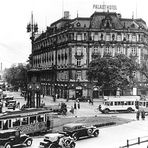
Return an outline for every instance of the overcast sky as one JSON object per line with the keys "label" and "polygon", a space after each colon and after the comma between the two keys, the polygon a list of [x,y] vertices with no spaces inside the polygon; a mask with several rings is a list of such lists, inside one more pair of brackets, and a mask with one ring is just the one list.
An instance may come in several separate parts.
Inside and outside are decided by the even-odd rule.
{"label": "overcast sky", "polygon": [[45,31],[46,26],[50,26],[50,24],[59,19],[63,16],[62,11],[70,11],[70,18],[74,18],[77,16],[77,12],[80,17],[90,17],[94,11],[102,11],[93,9],[93,4],[97,4],[116,5],[117,7],[117,13],[121,13],[122,17],[131,18],[134,13],[134,18],[141,18],[145,20],[148,25],[148,4],[147,0],[90,0],[0,0],[0,60],[3,64],[3,68],[9,67],[14,63],[23,63],[27,61],[28,57],[31,52],[31,43],[29,39],[30,34],[26,32],[26,25],[30,22],[31,18],[31,12],[33,12],[35,22],[38,23],[39,31]]}

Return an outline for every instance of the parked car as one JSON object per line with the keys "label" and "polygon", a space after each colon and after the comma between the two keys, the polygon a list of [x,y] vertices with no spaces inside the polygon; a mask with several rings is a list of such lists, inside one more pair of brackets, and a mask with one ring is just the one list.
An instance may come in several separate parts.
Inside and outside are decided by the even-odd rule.
{"label": "parked car", "polygon": [[12,96],[8,96],[3,99],[6,101],[5,105],[7,108],[8,103],[10,100],[14,100],[14,97]]}
{"label": "parked car", "polygon": [[92,136],[97,137],[99,134],[99,129],[94,126],[86,126],[85,124],[81,123],[69,123],[71,124],[67,124],[63,126],[63,132],[64,132],[70,136],[76,141],[83,137],[90,137]]}
{"label": "parked car", "polygon": [[9,100],[7,103],[7,108],[10,109],[15,109],[17,105],[15,100]]}
{"label": "parked car", "polygon": [[30,146],[32,145],[32,138],[25,134],[24,134],[17,130],[13,129],[9,129],[5,130],[0,130],[0,147],[7,148],[11,148],[15,146],[23,145]]}
{"label": "parked car", "polygon": [[43,141],[41,142],[40,143],[40,147],[47,148],[75,148],[76,143],[75,143],[74,139],[69,136],[64,135],[66,134],[60,133],[48,133],[50,134],[46,134]]}

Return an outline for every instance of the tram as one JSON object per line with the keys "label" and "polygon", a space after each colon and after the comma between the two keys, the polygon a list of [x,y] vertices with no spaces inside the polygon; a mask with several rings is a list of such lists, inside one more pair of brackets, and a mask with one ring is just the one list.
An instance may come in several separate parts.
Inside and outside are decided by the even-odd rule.
{"label": "tram", "polygon": [[33,109],[26,109],[22,111],[7,112],[5,113],[0,114],[0,130],[11,129],[16,129],[21,131],[26,134],[30,134],[38,132],[44,132],[48,131],[52,132],[53,126],[53,117],[56,115],[52,111],[47,109],[41,108],[35,109],[35,108]]}

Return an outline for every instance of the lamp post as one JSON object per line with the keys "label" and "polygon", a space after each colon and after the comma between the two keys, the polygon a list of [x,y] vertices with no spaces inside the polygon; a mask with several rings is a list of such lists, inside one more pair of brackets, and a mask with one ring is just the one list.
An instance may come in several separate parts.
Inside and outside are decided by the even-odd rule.
{"label": "lamp post", "polygon": [[[35,107],[39,108],[37,107],[40,107],[40,84],[35,80],[34,82],[34,80],[31,82],[26,82],[28,83],[27,90],[27,104],[29,108],[37,106]],[[30,33],[31,45],[31,54],[29,58],[31,59],[29,59],[30,61],[31,67],[33,67],[33,57],[32,59],[34,50],[34,45],[35,33],[38,32],[38,26],[35,22],[34,24],[33,14],[32,12],[31,16],[31,20],[29,24],[27,24],[27,32]],[[31,76],[30,76],[30,79],[32,79],[33,79],[33,75],[32,78],[31,78]],[[27,80],[29,76],[29,75],[27,75]],[[35,98],[36,100],[36,106],[35,104]],[[27,81],[29,81],[28,79]],[[36,95],[36,99],[35,97]]]}
{"label": "lamp post", "polygon": [[[27,23],[27,32],[31,34],[30,36],[31,42],[31,46],[32,52],[30,52],[33,53],[33,45],[36,31],[37,33],[38,31],[38,25],[34,23],[33,16],[33,12],[31,15],[31,21],[28,25]],[[30,62],[31,66],[32,66],[32,54],[31,53],[30,59],[30,60],[31,64]]]}
{"label": "lamp post", "polygon": [[[28,90],[28,95],[27,104],[29,108],[33,108],[31,107],[35,108],[33,107],[39,108],[40,106],[41,100],[40,96],[41,86],[39,83],[29,83],[28,85],[27,92]],[[36,99],[35,97],[36,95]]]}

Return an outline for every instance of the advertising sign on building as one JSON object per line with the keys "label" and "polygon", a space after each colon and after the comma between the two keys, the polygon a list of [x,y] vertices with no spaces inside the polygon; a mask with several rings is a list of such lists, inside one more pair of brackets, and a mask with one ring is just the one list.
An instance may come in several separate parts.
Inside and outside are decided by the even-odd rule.
{"label": "advertising sign on building", "polygon": [[104,5],[106,4],[100,5],[94,4],[93,7],[93,9],[102,9],[103,11],[116,10],[117,10],[117,9],[116,5]]}

